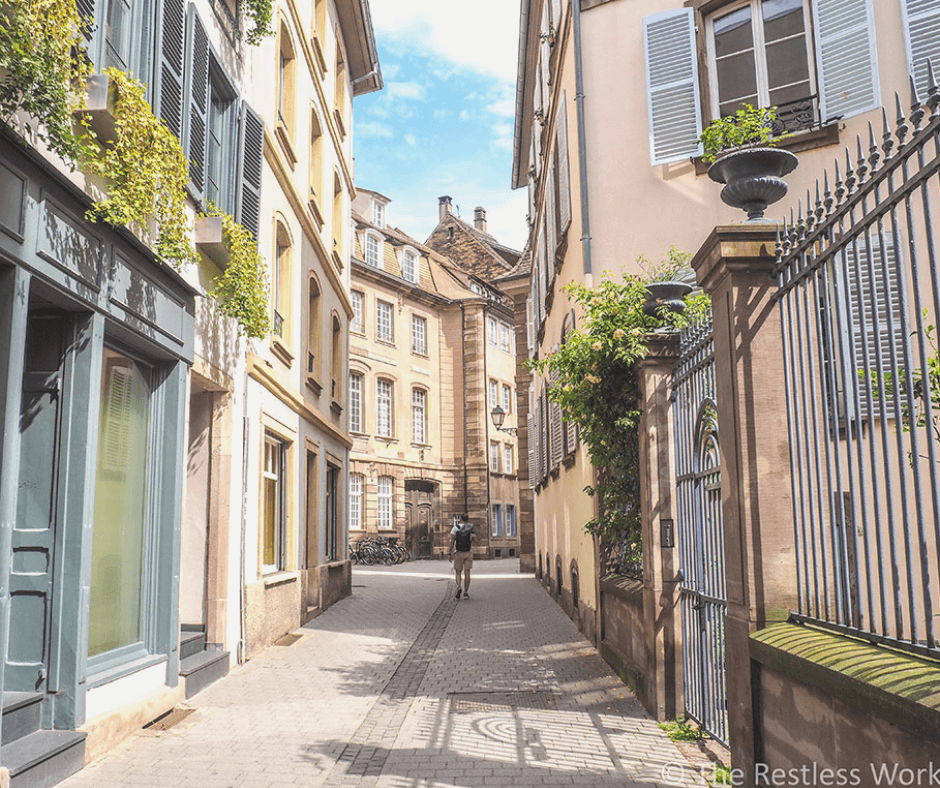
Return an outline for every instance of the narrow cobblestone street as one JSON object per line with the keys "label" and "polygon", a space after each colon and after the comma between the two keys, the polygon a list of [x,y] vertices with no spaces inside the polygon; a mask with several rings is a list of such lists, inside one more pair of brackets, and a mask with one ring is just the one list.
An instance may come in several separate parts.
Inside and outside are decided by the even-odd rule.
{"label": "narrow cobblestone street", "polygon": [[430,788],[434,786],[652,785],[704,785],[674,746],[532,577],[518,574],[517,561],[478,562],[468,600],[455,601],[448,562],[421,562],[392,567],[354,569],[352,595],[297,632],[301,638],[288,646],[275,646],[192,699],[193,714],[161,734],[142,730],[104,758],[61,784],[63,788],[132,788],[138,786],[191,786],[195,788],[272,788],[289,785],[394,788]]}

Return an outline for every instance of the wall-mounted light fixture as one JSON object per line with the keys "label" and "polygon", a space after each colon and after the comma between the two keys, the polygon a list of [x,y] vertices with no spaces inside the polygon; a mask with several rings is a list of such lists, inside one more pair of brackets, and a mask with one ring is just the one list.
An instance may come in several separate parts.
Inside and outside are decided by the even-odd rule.
{"label": "wall-mounted light fixture", "polygon": [[491,410],[491,416],[492,422],[497,430],[505,432],[515,436],[517,432],[516,428],[503,428],[502,425],[505,419],[506,412],[498,405]]}
{"label": "wall-mounted light fixture", "polygon": [[675,546],[674,542],[675,538],[674,519],[660,519],[661,531],[661,548],[672,548]]}

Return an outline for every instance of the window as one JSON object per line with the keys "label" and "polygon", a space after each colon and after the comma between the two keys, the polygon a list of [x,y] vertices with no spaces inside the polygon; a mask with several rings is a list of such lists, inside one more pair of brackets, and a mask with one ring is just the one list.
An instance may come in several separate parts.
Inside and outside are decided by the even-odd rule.
{"label": "window", "polygon": [[783,105],[810,98],[815,92],[811,73],[812,53],[808,32],[809,16],[803,0],[749,0],[746,4],[715,14],[708,19],[708,38],[713,117],[723,117],[732,114],[745,103],[765,107]]}
{"label": "window", "polygon": [[350,475],[349,510],[349,530],[362,530],[363,526],[362,513],[363,475],[354,473]]}
{"label": "window", "polygon": [[498,473],[500,469],[499,442],[490,442],[490,472]]}
{"label": "window", "polygon": [[393,320],[393,307],[390,303],[379,300],[376,303],[376,336],[378,340],[390,343],[394,341]]}
{"label": "window", "polygon": [[394,481],[392,477],[388,476],[380,476],[378,479],[377,492],[377,527],[381,530],[387,530],[393,528],[393,487]]}
{"label": "window", "polygon": [[376,226],[382,228],[385,226],[385,206],[380,202],[373,200],[372,205],[372,223]]}
{"label": "window", "polygon": [[364,293],[357,291],[352,291],[351,298],[354,315],[350,327],[351,331],[362,334],[364,330],[363,312],[364,306]]}
{"label": "window", "polygon": [[408,281],[414,283],[418,283],[418,257],[416,253],[409,249],[405,249],[402,254],[403,277]]}
{"label": "window", "polygon": [[503,384],[502,389],[502,408],[507,414],[511,412],[511,386]]}
{"label": "window", "polygon": [[308,306],[307,355],[307,374],[319,382],[321,374],[321,330],[322,320],[320,290],[317,280],[311,275],[308,281]]}
{"label": "window", "polygon": [[316,110],[311,107],[310,120],[311,124],[310,133],[310,146],[309,157],[310,161],[309,178],[309,189],[311,194],[319,200],[324,194],[323,180],[324,174],[323,164],[325,159],[323,148],[324,144],[321,124]]}
{"label": "window", "polygon": [[288,133],[292,135],[294,128],[295,58],[294,49],[287,26],[282,24],[280,28],[278,62],[277,104],[278,120],[285,128]]}
{"label": "window", "polygon": [[412,319],[412,352],[422,355],[427,355],[427,322],[425,318],[413,314]]}
{"label": "window", "polygon": [[421,389],[414,389],[412,399],[413,423],[413,442],[422,444],[426,444],[426,392]]}
{"label": "window", "polygon": [[393,424],[392,417],[392,399],[393,387],[390,381],[381,379],[377,381],[376,394],[377,409],[376,420],[376,434],[383,437],[391,437]]}
{"label": "window", "polygon": [[498,396],[498,383],[494,380],[489,380],[488,388],[489,396],[489,406],[491,409],[496,408],[499,403]]}
{"label": "window", "polygon": [[498,347],[498,320],[494,317],[488,317],[487,322],[487,336],[488,344],[494,347]]}
{"label": "window", "polygon": [[501,350],[507,353],[512,353],[512,327],[505,323],[500,323],[500,344]]}
{"label": "window", "polygon": [[287,332],[285,325],[289,319],[289,312],[291,285],[291,241],[290,236],[285,225],[278,221],[276,232],[276,263],[273,267],[274,282],[272,288],[272,293],[274,301],[274,312],[273,329],[276,336],[285,340]]}
{"label": "window", "polygon": [[501,504],[492,504],[491,509],[491,537],[503,537],[502,505]]}
{"label": "window", "polygon": [[206,146],[205,150],[206,168],[205,200],[213,203],[222,211],[234,215],[236,199],[235,185],[237,110],[236,96],[222,76],[221,68],[212,57],[210,63],[208,85],[209,89]]}
{"label": "window", "polygon": [[344,349],[342,325],[338,316],[334,313],[332,317],[331,354],[331,397],[333,402],[341,404],[342,400],[341,382],[343,375],[343,370],[346,354]]}
{"label": "window", "polygon": [[365,239],[366,243],[365,252],[365,262],[369,265],[375,268],[379,268],[381,261],[381,248],[382,244],[377,236],[371,234],[367,234]]}
{"label": "window", "polygon": [[506,508],[505,529],[505,533],[506,537],[517,537],[516,512],[516,506],[512,504],[507,504]]}
{"label": "window", "polygon": [[363,425],[362,394],[363,386],[363,375],[354,372],[349,375],[349,428],[351,432],[360,433],[364,432]]}
{"label": "window", "polygon": [[513,447],[508,445],[503,448],[504,460],[504,473],[512,475],[514,471],[513,454]]}
{"label": "window", "polygon": [[266,432],[264,440],[264,452],[262,474],[263,485],[262,536],[262,563],[264,572],[279,571],[285,569],[284,560],[286,509],[286,444]]}

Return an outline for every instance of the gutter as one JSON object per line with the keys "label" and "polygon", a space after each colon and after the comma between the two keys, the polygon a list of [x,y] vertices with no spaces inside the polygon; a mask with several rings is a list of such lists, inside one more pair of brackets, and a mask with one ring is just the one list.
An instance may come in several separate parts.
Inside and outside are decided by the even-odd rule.
{"label": "gutter", "polygon": [[514,151],[512,181],[512,188],[516,189],[522,186],[519,176],[520,158],[522,154],[522,134],[525,99],[526,79],[526,66],[528,42],[528,32],[530,0],[521,0],[520,14],[519,53],[517,71],[517,85],[515,105]]}
{"label": "gutter", "polygon": [[577,122],[580,193],[580,201],[582,232],[581,240],[582,244],[583,273],[592,274],[591,251],[591,240],[589,214],[588,178],[586,155],[587,151],[585,125],[584,98],[584,86],[582,56],[581,15],[580,0],[573,0],[574,49],[575,65]]}

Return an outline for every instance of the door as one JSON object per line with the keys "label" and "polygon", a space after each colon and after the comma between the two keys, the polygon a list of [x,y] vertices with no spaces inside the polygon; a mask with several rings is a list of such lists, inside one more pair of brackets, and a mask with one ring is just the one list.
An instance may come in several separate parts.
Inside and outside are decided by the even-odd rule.
{"label": "door", "polygon": [[28,319],[20,426],[20,461],[16,516],[12,538],[12,563],[10,579],[10,637],[4,676],[4,689],[11,691],[43,691],[47,689],[48,664],[52,631],[52,617],[61,430],[63,343],[66,319],[60,315],[33,314]]}

